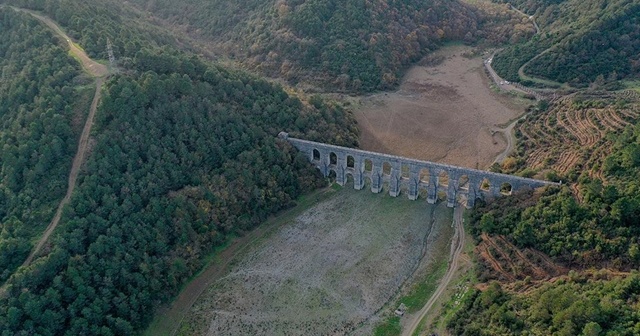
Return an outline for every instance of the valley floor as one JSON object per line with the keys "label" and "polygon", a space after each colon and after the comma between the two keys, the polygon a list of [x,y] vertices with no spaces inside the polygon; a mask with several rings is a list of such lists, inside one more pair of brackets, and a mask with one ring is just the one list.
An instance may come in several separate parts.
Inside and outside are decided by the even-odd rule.
{"label": "valley floor", "polygon": [[355,191],[349,188],[342,188],[327,200],[320,202],[254,244],[244,252],[236,256],[227,274],[215,280],[194,305],[180,328],[179,334],[236,335],[243,334],[286,335],[333,334],[369,334],[379,319],[380,312],[394,309],[384,306],[397,295],[401,287],[419,270],[436,259],[448,256],[448,250],[435,250],[434,240],[451,240],[451,211],[442,204],[432,206],[423,201],[410,201],[403,197],[393,198],[385,194],[373,194],[367,191]]}
{"label": "valley floor", "polygon": [[485,169],[493,163],[497,155],[505,149],[507,144],[504,138],[494,131],[498,128],[507,124],[523,114],[530,101],[501,95],[491,89],[491,81],[484,73],[482,56],[472,56],[472,47],[455,45],[441,49],[428,57],[438,65],[416,65],[408,71],[399,89],[396,91],[357,98],[355,113],[361,132],[361,145],[363,149],[473,168]]}

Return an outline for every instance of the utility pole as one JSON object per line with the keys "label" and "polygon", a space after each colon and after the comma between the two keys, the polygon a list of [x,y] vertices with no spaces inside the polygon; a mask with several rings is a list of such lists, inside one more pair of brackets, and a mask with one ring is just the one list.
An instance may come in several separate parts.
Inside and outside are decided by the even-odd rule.
{"label": "utility pole", "polygon": [[111,68],[114,68],[115,66],[115,58],[114,56],[111,42],[109,38],[107,38],[107,49],[109,61]]}

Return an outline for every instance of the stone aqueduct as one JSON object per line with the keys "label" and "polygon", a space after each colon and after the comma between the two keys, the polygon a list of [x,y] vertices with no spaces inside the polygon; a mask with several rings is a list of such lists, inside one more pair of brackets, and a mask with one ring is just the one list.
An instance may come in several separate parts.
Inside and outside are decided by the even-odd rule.
{"label": "stone aqueduct", "polygon": [[416,200],[422,190],[426,190],[426,198],[428,203],[432,204],[437,201],[439,192],[446,193],[447,207],[455,207],[459,202],[466,203],[466,208],[472,208],[477,198],[505,195],[523,188],[535,188],[547,185],[560,185],[557,183],[455,166],[424,161],[321,143],[289,137],[287,133],[281,132],[278,137],[288,141],[301,152],[305,154],[309,159],[322,173],[325,177],[334,172],[337,185],[345,185],[351,176],[355,189],[359,190],[364,188],[366,179],[370,179],[371,192],[376,193],[382,192],[384,183],[388,183],[389,194],[395,198],[405,189],[409,199]]}

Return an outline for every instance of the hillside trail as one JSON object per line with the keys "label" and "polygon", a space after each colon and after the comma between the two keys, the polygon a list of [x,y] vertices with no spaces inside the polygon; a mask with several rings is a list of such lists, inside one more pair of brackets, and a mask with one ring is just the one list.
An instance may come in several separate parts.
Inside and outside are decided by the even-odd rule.
{"label": "hillside trail", "polygon": [[498,132],[502,133],[505,137],[507,141],[507,146],[505,150],[497,156],[493,163],[501,164],[506,158],[506,157],[510,155],[514,148],[516,140],[513,130],[516,125],[519,121],[524,120],[531,113],[528,113],[518,118],[512,122],[504,128],[497,128],[491,131]]}
{"label": "hillside trail", "polygon": [[[566,83],[562,83],[546,79],[536,78],[526,74],[524,70],[530,63],[550,52],[554,50],[557,45],[553,45],[546,49],[537,55],[532,58],[521,66],[518,70],[518,75],[522,80],[526,80],[546,85],[548,84],[555,85],[568,89],[572,88]],[[515,11],[531,20],[536,30],[536,35],[540,35],[541,31],[535,19],[534,15],[529,15],[520,10],[511,4],[510,3],[510,7]]]}
{"label": "hillside trail", "polygon": [[465,208],[459,206],[454,209],[454,220],[455,232],[452,241],[450,256],[450,263],[446,273],[440,282],[436,290],[429,300],[413,319],[409,326],[402,334],[404,336],[410,336],[414,334],[420,323],[429,312],[436,301],[438,300],[450,283],[458,268],[460,255],[464,246],[465,237],[465,233],[463,225],[463,220],[462,215]]}
{"label": "hillside trail", "polygon": [[10,6],[10,8],[20,12],[28,13],[45,24],[61,38],[65,41],[69,48],[70,53],[78,60],[84,70],[93,77],[99,78],[107,76],[109,73],[108,67],[91,59],[84,50],[74,43],[71,39],[53,20],[34,11]]}
{"label": "hillside trail", "polygon": [[28,266],[46,243],[60,221],[63,209],[69,202],[74,190],[79,172],[85,157],[87,150],[89,138],[94,121],[98,103],[101,96],[101,88],[103,83],[109,72],[108,67],[93,60],[65,34],[61,28],[54,22],[50,19],[35,12],[20,8],[10,7],[17,11],[28,13],[39,20],[44,23],[50,28],[60,37],[65,40],[69,48],[70,52],[81,65],[84,71],[95,78],[95,82],[96,88],[92,104],[80,137],[77,151],[74,157],[68,180],[68,188],[65,196],[59,204],[53,218],[34,248],[21,267]]}
{"label": "hillside trail", "polygon": [[535,19],[534,15],[530,15],[517,8],[511,4],[509,4],[511,8],[512,9],[517,12],[531,20],[536,30],[536,36],[538,33],[539,35],[541,31]]}
{"label": "hillside trail", "polygon": [[547,84],[555,85],[560,87],[567,88],[572,88],[567,84],[545,79],[536,78],[526,74],[524,70],[530,63],[534,61],[548,53],[552,51],[556,48],[556,45],[552,45],[552,46],[546,49],[537,55],[532,58],[521,66],[518,70],[518,75],[522,80],[526,80],[546,85]]}
{"label": "hillside trail", "polygon": [[73,160],[72,167],[68,179],[68,187],[66,195],[60,203],[52,220],[33,250],[22,265],[22,267],[27,266],[31,263],[33,259],[46,243],[58,224],[60,220],[64,206],[68,204],[75,187],[76,181],[87,150],[89,137],[97,108],[97,105],[101,95],[101,87],[105,79],[99,76],[96,80],[96,89],[88,117],[83,129],[80,139],[77,152]]}

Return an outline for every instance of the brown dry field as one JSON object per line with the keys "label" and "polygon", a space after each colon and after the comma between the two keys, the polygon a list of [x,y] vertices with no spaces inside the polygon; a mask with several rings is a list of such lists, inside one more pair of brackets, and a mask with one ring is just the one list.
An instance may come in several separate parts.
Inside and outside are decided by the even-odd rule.
{"label": "brown dry field", "polygon": [[483,61],[481,57],[468,58],[462,55],[472,50],[468,46],[451,46],[442,49],[434,54],[444,56],[444,61],[435,66],[415,66],[409,69],[397,91],[356,98],[357,106],[354,111],[361,132],[360,145],[362,149],[473,168],[487,168],[506,147],[506,141],[497,134],[492,137],[491,130],[506,124],[523,113],[526,107],[525,103],[492,91],[490,87],[491,80],[483,72]]}

